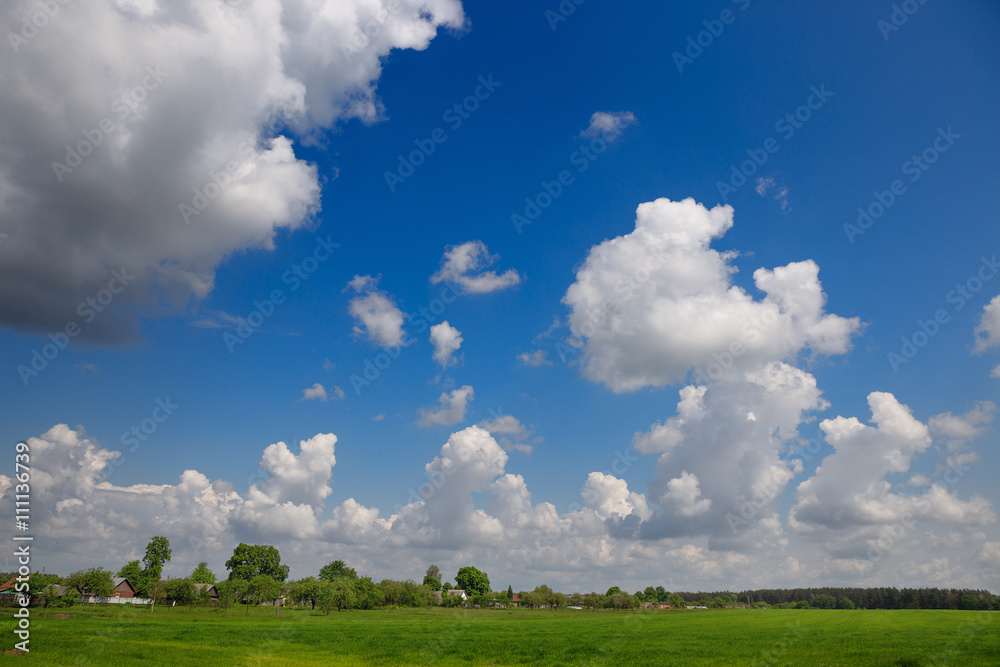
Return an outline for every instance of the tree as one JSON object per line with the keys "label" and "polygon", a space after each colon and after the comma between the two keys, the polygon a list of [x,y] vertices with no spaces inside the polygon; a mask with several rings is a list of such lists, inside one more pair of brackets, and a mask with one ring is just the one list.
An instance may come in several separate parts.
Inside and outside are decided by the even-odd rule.
{"label": "tree", "polygon": [[167,538],[160,536],[154,536],[147,545],[146,551],[143,561],[144,573],[146,573],[148,580],[153,581],[159,580],[161,575],[163,565],[171,560],[172,552]]}
{"label": "tree", "polygon": [[171,579],[166,582],[165,587],[165,595],[168,600],[177,602],[182,604],[193,602],[197,596],[194,584],[190,579],[185,578],[181,579]]}
{"label": "tree", "polygon": [[111,572],[100,568],[88,568],[90,569],[74,572],[67,579],[67,585],[77,590],[82,594],[97,597],[110,597],[114,591],[111,578]]}
{"label": "tree", "polygon": [[357,572],[352,568],[348,567],[344,561],[338,559],[322,567],[319,573],[319,580],[333,582],[343,578],[352,579],[357,579]]}
{"label": "tree", "polygon": [[200,562],[191,574],[190,579],[193,583],[203,583],[212,584],[216,583],[216,577],[212,571],[208,567],[207,562]]}
{"label": "tree", "polygon": [[428,578],[432,578],[438,580],[440,583],[441,577],[440,570],[437,565],[431,564],[427,569],[425,576],[425,580]]}
{"label": "tree", "polygon": [[621,589],[617,586],[611,586],[605,594],[607,596],[611,596],[622,592]]}
{"label": "tree", "polygon": [[237,604],[244,599],[249,584],[248,580],[240,579],[231,579],[220,583],[215,586],[218,592],[218,609],[225,611],[232,605]]}
{"label": "tree", "polygon": [[441,584],[440,580],[430,576],[425,576],[422,583],[423,585],[428,587],[434,591],[439,591],[441,588]]}
{"label": "tree", "polygon": [[269,603],[273,603],[281,594],[281,584],[271,576],[264,574],[259,574],[251,578],[247,584],[245,598],[247,605],[247,614],[248,614],[251,601],[256,604]]}
{"label": "tree", "polygon": [[135,589],[137,598],[148,597],[148,587],[147,574],[142,570],[139,560],[133,560],[128,563],[119,570],[116,576],[127,578],[132,584]]}
{"label": "tree", "polygon": [[357,608],[366,610],[375,608],[383,604],[385,597],[381,589],[373,583],[370,577],[362,577],[352,582],[354,591],[356,604]]}
{"label": "tree", "polygon": [[289,597],[294,601],[298,603],[310,602],[313,610],[316,608],[317,600],[320,590],[320,586],[321,582],[314,577],[311,576],[291,583],[289,590]]}
{"label": "tree", "polygon": [[671,593],[668,597],[666,603],[675,608],[684,608],[687,606],[686,602],[683,597],[676,593]]}
{"label": "tree", "polygon": [[284,582],[287,578],[290,567],[281,564],[279,551],[275,547],[268,545],[248,545],[241,542],[234,550],[233,555],[225,564],[226,568],[230,571],[229,580],[239,579],[250,581],[253,577],[261,574],[269,576],[279,582]]}
{"label": "tree", "polygon": [[474,593],[484,594],[489,592],[490,588],[490,583],[487,574],[472,566],[467,566],[460,569],[456,576],[456,583],[459,588],[466,590],[467,594]]}
{"label": "tree", "polygon": [[441,591],[446,592],[455,588],[454,585],[449,582],[445,582],[442,584]]}
{"label": "tree", "polygon": [[854,610],[856,607],[854,603],[851,599],[846,597],[841,597],[837,602],[837,608],[847,610]]}
{"label": "tree", "polygon": [[507,591],[507,596],[508,600],[513,600],[514,594],[514,593],[511,586],[509,584]]}
{"label": "tree", "polygon": [[811,601],[811,606],[815,608],[826,609],[833,609],[835,606],[835,600],[831,595],[821,594],[815,596]]}

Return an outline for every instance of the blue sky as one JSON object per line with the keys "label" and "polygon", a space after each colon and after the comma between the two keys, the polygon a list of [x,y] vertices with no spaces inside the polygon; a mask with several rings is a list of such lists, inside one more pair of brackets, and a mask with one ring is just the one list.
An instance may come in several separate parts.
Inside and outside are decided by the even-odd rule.
{"label": "blue sky", "polygon": [[[851,2],[805,7],[751,2],[583,4],[559,3],[391,2],[382,17],[354,13],[363,2],[330,2],[304,25],[292,21],[298,2],[258,1],[239,8],[182,11],[143,1],[124,9],[65,7],[30,39],[5,47],[0,140],[0,306],[4,440],[36,439],[38,564],[60,572],[96,563],[116,570],[160,533],[175,543],[174,576],[205,559],[218,571],[239,540],[276,544],[298,577],[339,556],[374,576],[417,577],[431,561],[448,571],[474,561],[500,583],[577,590],[653,584],[685,589],[816,584],[985,587],[1000,591],[995,412],[1000,314],[995,203],[1000,10],[986,2],[907,4],[896,6]],[[145,86],[130,115],[61,180],[50,166],[83,138],[154,62],[170,74]],[[696,374],[725,351],[745,312],[778,314],[722,377],[701,383]],[[462,341],[446,367],[434,359],[430,331],[409,314],[436,307]],[[48,73],[57,48],[87,52],[80,24],[102,31],[109,50],[72,65],[73,79]],[[122,266],[136,276],[90,324],[76,305],[100,292]],[[185,224],[182,207],[233,159],[232,183]],[[83,331],[35,375],[22,370],[71,321]],[[121,437],[168,400],[177,407],[132,452]],[[450,251],[473,263],[464,287],[432,282]],[[282,301],[242,343],[226,340],[277,289]],[[513,221],[554,182],[566,171],[561,191],[528,226]],[[913,503],[918,517],[882,556],[871,551]],[[906,364],[889,357],[937,316],[935,332]],[[448,471],[434,497],[414,504],[410,491],[427,481],[424,466]],[[366,364],[386,361],[381,343],[401,334],[408,340],[377,375],[362,385]],[[434,144],[404,182],[386,183],[405,155]],[[725,517],[773,479],[738,532]],[[213,517],[220,526],[203,547],[188,546],[191,528]],[[680,415],[679,390],[704,387],[697,410]],[[646,273],[634,273],[645,247],[670,257]],[[604,299],[616,310],[587,330],[587,307]],[[473,389],[428,425],[417,422],[466,386]],[[823,447],[807,460],[794,447],[819,432]],[[13,3],[6,20],[17,31],[31,3]],[[894,198],[866,229],[855,229],[859,207],[874,212]],[[178,483],[186,469],[220,483],[207,487]],[[380,305],[366,317],[352,315],[352,305],[374,296]],[[225,38],[234,27],[259,37],[241,48]],[[658,423],[685,435],[675,445],[653,436]],[[785,266],[766,292],[754,272]],[[128,34],[138,23],[153,37],[140,49]],[[472,442],[473,459],[441,447]],[[636,230],[637,207],[649,206],[646,231]],[[633,299],[614,287],[638,275]],[[319,383],[327,400],[303,394]],[[729,180],[746,163],[746,183]]]}

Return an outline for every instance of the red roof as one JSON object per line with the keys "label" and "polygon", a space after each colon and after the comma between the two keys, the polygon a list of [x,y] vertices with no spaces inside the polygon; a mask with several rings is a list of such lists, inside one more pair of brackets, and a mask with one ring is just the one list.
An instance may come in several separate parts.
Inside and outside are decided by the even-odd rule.
{"label": "red roof", "polygon": [[519,598],[518,594],[514,594],[513,598],[512,599],[513,602],[520,602],[520,598]]}

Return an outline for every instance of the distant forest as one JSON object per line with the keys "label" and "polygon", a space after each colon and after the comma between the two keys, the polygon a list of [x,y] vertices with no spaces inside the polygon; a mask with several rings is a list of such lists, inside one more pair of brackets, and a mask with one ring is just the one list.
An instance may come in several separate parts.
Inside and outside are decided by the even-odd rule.
{"label": "distant forest", "polygon": [[922,588],[918,589],[886,587],[874,588],[823,588],[763,589],[744,591],[737,593],[731,591],[706,593],[702,592],[694,593],[682,592],[678,594],[690,605],[717,606],[717,601],[727,597],[745,605],[749,598],[750,604],[764,603],[769,606],[790,607],[813,607],[844,608],[843,598],[851,601],[854,607],[870,609],[935,609],[1000,610],[1000,598],[986,590]]}

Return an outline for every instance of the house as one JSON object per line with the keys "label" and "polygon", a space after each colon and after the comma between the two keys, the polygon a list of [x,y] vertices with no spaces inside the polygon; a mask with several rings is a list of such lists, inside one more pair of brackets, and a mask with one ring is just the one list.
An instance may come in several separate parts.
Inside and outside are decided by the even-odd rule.
{"label": "house", "polygon": [[448,597],[460,597],[464,601],[468,600],[468,596],[466,594],[464,589],[454,589],[447,591]]}
{"label": "house", "polygon": [[112,597],[125,598],[135,598],[136,589],[126,577],[112,578],[113,593]]}
{"label": "house", "polygon": [[512,601],[516,606],[520,606],[521,600],[518,594],[516,592],[513,596]]}
{"label": "house", "polygon": [[208,590],[208,594],[212,603],[218,603],[218,591],[215,584],[205,583],[195,583],[194,586],[196,594],[199,598],[202,594],[202,591]]}

